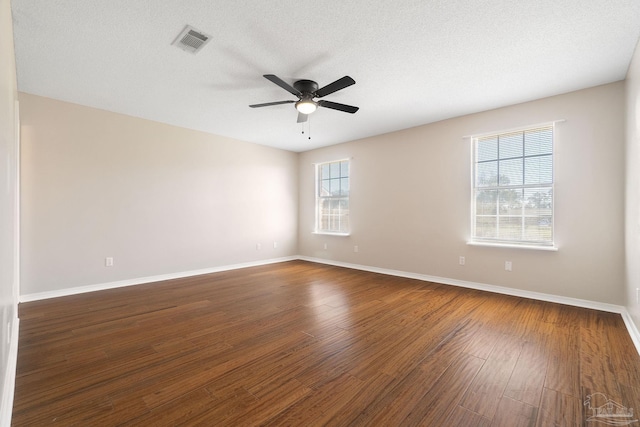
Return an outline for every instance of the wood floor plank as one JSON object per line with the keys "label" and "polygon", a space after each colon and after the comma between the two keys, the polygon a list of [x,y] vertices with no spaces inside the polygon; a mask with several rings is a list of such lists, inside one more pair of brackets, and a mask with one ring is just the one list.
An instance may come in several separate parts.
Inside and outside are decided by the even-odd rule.
{"label": "wood floor plank", "polygon": [[[600,387],[595,389],[584,386],[582,392],[583,396],[581,400],[583,416],[585,425],[634,425],[637,421],[637,414],[629,413],[628,416],[624,416],[629,409],[634,407],[634,402],[637,402],[638,396],[633,388],[627,388],[621,385],[619,391],[613,392],[603,392]],[[607,415],[610,410],[613,416]]]}
{"label": "wood floor plank", "polygon": [[[242,412],[237,413],[225,420],[230,425],[244,425],[248,424],[257,425],[263,425],[280,414],[284,410],[297,402],[304,401],[306,396],[314,391],[295,379],[291,379],[283,382],[276,387],[271,389]],[[211,419],[203,419],[203,425],[211,425]]]}
{"label": "wood floor plank", "polygon": [[541,398],[536,426],[539,427],[578,427],[583,426],[582,407],[582,402],[579,398],[561,393],[552,389],[544,388]]}
{"label": "wood floor plank", "polygon": [[483,325],[477,332],[464,351],[469,354],[482,359],[487,359],[493,350],[498,340],[502,334]]}
{"label": "wood floor plank", "polygon": [[450,426],[480,427],[491,427],[491,421],[461,406],[457,406],[445,421],[443,425]]}
{"label": "wood floor plank", "polygon": [[458,399],[467,389],[485,361],[463,353],[452,363],[438,380],[434,384],[421,401],[401,423],[408,426],[429,425],[439,426],[444,425],[444,421],[448,418],[458,405]]}
{"label": "wood floor plank", "polygon": [[486,361],[470,386],[461,402],[461,406],[466,408],[487,418],[492,419],[497,409],[505,389],[510,379],[523,347],[524,343],[521,339],[510,338],[509,336],[503,335]]}
{"label": "wood floor plank", "polygon": [[[123,419],[113,419],[114,423],[124,426],[138,426],[142,425],[155,426],[161,426],[178,425],[182,424],[204,412],[218,403],[216,398],[214,397],[204,389],[197,389],[191,392],[186,393],[168,404],[147,412],[133,419],[126,419],[128,418],[124,408],[119,409],[120,412],[125,412]],[[93,420],[99,425],[104,422],[100,417]],[[114,409],[118,409],[118,405],[114,403]]]}
{"label": "wood floor plank", "polygon": [[496,415],[492,423],[492,427],[534,427],[537,419],[537,407],[532,406],[520,401],[515,400],[505,396],[501,400],[496,411]]}
{"label": "wood floor plank", "polygon": [[241,350],[237,350],[223,358],[218,358],[222,363],[212,361],[208,364],[203,364],[202,360],[195,363],[178,365],[170,374],[163,372],[164,381],[155,380],[149,385],[149,389],[154,391],[144,396],[144,400],[151,409],[177,398],[186,391],[191,391],[207,385],[225,373],[239,368],[253,361],[261,358],[274,351],[281,351],[285,348],[292,345],[304,337],[289,334],[278,338],[266,345],[259,346],[248,352]]}
{"label": "wood floor plank", "polygon": [[334,413],[331,419],[326,425],[347,426],[368,425],[367,421],[367,409],[375,404],[379,398],[394,388],[398,381],[397,379],[386,374],[382,374],[363,382],[360,387],[349,396],[343,396],[345,401],[341,411]]}
{"label": "wood floor plank", "polygon": [[520,355],[504,392],[504,396],[507,396],[513,399],[530,405],[534,407],[538,407],[540,400],[546,375],[548,356],[545,349],[532,342],[528,341],[524,345]]}
{"label": "wood floor plank", "polygon": [[467,426],[507,425],[578,426],[585,422],[585,397],[601,393],[629,407],[640,408],[640,360],[620,315],[302,261],[293,261],[22,304],[18,359],[12,426],[51,425],[198,425],[237,426],[241,425],[366,426],[376,425]]}
{"label": "wood floor plank", "polygon": [[363,386],[364,382],[348,374],[343,374],[332,381],[325,383],[316,390],[311,391],[301,400],[300,405],[292,406],[284,410],[270,420],[266,425],[278,426],[283,425],[295,425],[299,426],[318,425],[326,425],[333,420],[336,415],[344,410],[342,408],[350,402],[344,396],[349,396],[354,394]]}
{"label": "wood floor plank", "polygon": [[[640,383],[640,370],[636,368],[640,362],[640,354],[636,351],[634,351],[635,347],[631,338],[627,332],[622,317],[614,314],[613,321],[608,328],[606,328],[605,335],[609,349],[610,361],[615,369],[616,381],[620,386],[635,387]],[[638,402],[638,408],[640,408],[640,402]]]}
{"label": "wood floor plank", "polygon": [[599,357],[586,353],[580,353],[580,365],[581,369],[580,376],[582,386],[594,391],[598,391],[610,396],[619,395],[620,391],[616,377],[615,369],[609,356],[604,354]]}
{"label": "wood floor plank", "polygon": [[[425,397],[439,381],[445,381],[440,378],[448,371],[450,376],[452,372],[457,372],[467,361],[472,367],[476,364],[478,369],[484,361],[462,352],[468,342],[464,339],[456,340],[454,335],[449,338],[436,347],[423,361],[419,366],[409,371],[384,394],[366,409],[366,413],[360,420],[367,420],[367,425],[388,425],[403,419],[403,423],[407,417],[422,405],[423,409],[422,416],[413,421],[417,422],[428,415],[424,411]],[[467,388],[473,378],[477,369],[470,368],[467,376],[463,377],[467,384],[456,384],[457,387]],[[429,399],[437,400],[436,395],[432,393]],[[458,401],[460,396],[453,398],[454,403]],[[451,369],[452,364],[457,361],[457,365]]]}
{"label": "wood floor plank", "polygon": [[633,416],[627,418],[628,421],[640,419],[640,386],[628,386],[624,384],[619,384],[620,390],[620,399],[618,402],[625,408],[633,410]]}
{"label": "wood floor plank", "polygon": [[580,366],[579,335],[579,324],[569,324],[561,329],[557,327],[555,333],[549,336],[546,346],[549,356],[544,386],[559,392],[565,394],[579,398],[581,397],[580,384]]}
{"label": "wood floor plank", "polygon": [[468,342],[469,336],[462,332],[463,328],[459,328],[455,334],[451,334],[432,348],[417,367],[397,374],[395,379],[390,375],[378,376],[383,380],[389,380],[388,385],[384,388],[382,393],[369,395],[370,399],[364,406],[364,410],[352,422],[356,425],[375,425],[384,421],[380,418],[394,418],[394,413],[409,413],[413,407],[446,370],[457,356],[461,354]]}
{"label": "wood floor plank", "polygon": [[[227,426],[238,425],[230,422],[229,420],[240,416],[257,402],[257,398],[241,387],[238,387],[231,392],[221,397],[218,397],[212,404],[202,408],[188,415],[185,415],[185,419],[181,424],[191,426],[200,425],[204,426],[219,425]],[[161,413],[169,410],[167,405],[161,407],[157,408],[156,412]],[[147,425],[146,423],[140,423],[136,421],[130,425],[134,426]],[[173,405],[172,401],[168,405]],[[245,424],[251,425],[249,422]],[[180,423],[175,424],[180,425]]]}

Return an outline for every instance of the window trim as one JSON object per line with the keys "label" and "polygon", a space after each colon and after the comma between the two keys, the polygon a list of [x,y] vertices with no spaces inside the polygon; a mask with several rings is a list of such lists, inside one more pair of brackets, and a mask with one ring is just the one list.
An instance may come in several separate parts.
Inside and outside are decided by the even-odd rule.
{"label": "window trim", "polygon": [[349,168],[349,194],[346,198],[349,206],[349,210],[351,210],[351,203],[350,199],[351,185],[352,163],[352,158],[342,158],[338,159],[314,163],[313,162],[315,176],[314,181],[314,229],[312,234],[335,236],[351,236],[351,215],[349,215],[348,231],[344,232],[324,230],[319,229],[319,201],[321,198],[319,195],[320,184],[319,179],[321,165],[344,162],[348,162]]}
{"label": "window trim", "polygon": [[[553,121],[489,132],[465,136],[464,139],[469,138],[470,142],[470,217],[470,235],[466,245],[478,246],[538,250],[549,251],[558,251],[555,239],[555,219],[556,213],[555,192],[556,140],[557,134],[555,124],[561,122],[565,122],[565,119]],[[549,242],[539,242],[532,241],[510,240],[495,238],[479,238],[475,236],[476,232],[476,202],[475,197],[476,189],[476,167],[477,169],[476,146],[477,140],[492,136],[498,136],[511,133],[524,132],[547,127],[551,128],[552,134],[552,179],[551,184],[543,185],[550,188],[552,193],[551,204],[551,220],[552,240]],[[523,184],[524,185],[508,186],[499,187],[505,189],[514,188],[523,189],[540,187],[540,184]],[[522,159],[528,157],[523,153]]]}
{"label": "window trim", "polygon": [[472,246],[476,246],[493,247],[502,248],[525,249],[531,250],[552,251],[558,251],[558,247],[554,244],[553,246],[549,245],[533,245],[510,243],[506,243],[483,241],[477,241],[469,240],[466,245]]}
{"label": "window trim", "polygon": [[313,231],[312,234],[321,235],[338,236],[347,237],[351,235],[351,233],[349,232],[342,233],[340,232],[318,231]]}

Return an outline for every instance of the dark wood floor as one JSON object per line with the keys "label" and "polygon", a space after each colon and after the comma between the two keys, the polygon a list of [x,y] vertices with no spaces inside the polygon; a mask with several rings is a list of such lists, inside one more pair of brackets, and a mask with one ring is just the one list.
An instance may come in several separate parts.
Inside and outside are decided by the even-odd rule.
{"label": "dark wood floor", "polygon": [[[22,304],[13,425],[144,426],[184,425],[391,426],[605,426],[588,418],[608,399],[640,412],[640,359],[619,315],[305,262],[297,261]],[[582,404],[591,396],[590,407]]]}

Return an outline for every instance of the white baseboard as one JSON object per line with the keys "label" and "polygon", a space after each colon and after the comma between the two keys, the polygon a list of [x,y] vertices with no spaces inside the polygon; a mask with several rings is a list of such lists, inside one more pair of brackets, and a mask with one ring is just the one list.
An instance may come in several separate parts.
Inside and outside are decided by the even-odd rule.
{"label": "white baseboard", "polygon": [[627,310],[624,306],[555,295],[486,284],[407,272],[342,262],[311,257],[299,256],[298,259],[319,263],[377,273],[438,283],[485,291],[555,303],[621,314],[630,336],[639,354],[640,354],[640,334]]}
{"label": "white baseboard", "polygon": [[616,305],[549,294],[537,292],[467,281],[401,271],[348,263],[339,262],[317,258],[307,257],[298,257],[299,259],[314,262],[360,270],[413,279],[485,291],[520,297],[533,299],[587,308],[610,312],[619,313],[626,312],[625,307]]}
{"label": "white baseboard", "polygon": [[621,314],[633,342],[640,355],[640,334],[627,310],[624,306],[537,292],[447,278],[362,265],[304,256],[291,256],[286,257],[222,266],[204,269],[152,276],[53,291],[24,295],[20,296],[20,302],[26,302],[116,288],[213,273],[289,261],[297,259],[312,262],[401,277],[473,289],[538,300]]}
{"label": "white baseboard", "polygon": [[11,426],[11,421],[15,388],[15,384],[18,350],[19,322],[19,318],[14,318],[12,324],[8,358],[2,391],[2,399],[0,407],[0,426]]}
{"label": "white baseboard", "polygon": [[283,262],[299,259],[296,255],[290,257],[286,257],[235,264],[195,270],[166,274],[143,277],[99,284],[64,289],[53,291],[22,295],[18,298],[21,303],[66,296],[130,286],[181,278],[189,277],[219,272]]}
{"label": "white baseboard", "polygon": [[629,312],[625,309],[626,310],[622,313],[622,317],[625,324],[632,340],[640,355],[640,333]]}

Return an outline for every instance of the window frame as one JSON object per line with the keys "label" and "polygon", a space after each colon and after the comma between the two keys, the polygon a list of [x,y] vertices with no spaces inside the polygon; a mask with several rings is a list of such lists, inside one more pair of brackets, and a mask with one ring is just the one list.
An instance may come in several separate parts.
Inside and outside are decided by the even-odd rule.
{"label": "window frame", "polygon": [[[557,133],[556,133],[555,121],[469,136],[471,150],[470,154],[471,172],[470,185],[471,189],[470,206],[470,237],[466,244],[473,245],[557,251],[555,241],[555,204],[555,169],[556,155],[555,150]],[[541,218],[541,215],[526,215],[525,197],[521,199],[521,211],[519,215],[507,214],[500,214],[500,191],[513,190],[524,191],[535,188],[547,188],[551,191],[550,222],[550,230],[551,236],[550,240],[540,240],[524,239],[524,234],[521,235],[522,239],[511,239],[498,236],[500,224],[500,218],[519,218],[523,221],[522,232],[526,231],[524,225],[526,218]],[[495,137],[498,142],[498,138],[522,132],[523,138],[522,155],[500,158],[500,152],[496,153],[497,176],[495,185],[478,185],[478,164],[492,160],[478,160],[478,140]],[[477,194],[478,190],[489,191],[497,191],[496,200],[496,211],[494,215],[496,219],[496,237],[477,236]],[[551,182],[526,184],[526,158],[541,157],[551,155]],[[525,133],[545,129],[549,129],[551,133],[551,150],[549,154],[527,155]],[[522,184],[510,185],[501,185],[500,178],[499,163],[512,159],[522,159]],[[492,217],[489,213],[486,217]],[[499,141],[496,146],[499,147]]]}
{"label": "window frame", "polygon": [[[321,211],[322,201],[326,200],[339,201],[346,201],[347,209],[350,209],[351,170],[352,168],[352,163],[350,158],[343,158],[314,164],[315,182],[315,205],[314,207],[315,211],[314,234],[341,236],[349,236],[351,231],[350,216],[347,212],[347,220],[346,231],[333,230],[321,228]],[[322,182],[321,172],[324,165],[329,165],[329,169],[331,168],[331,164],[340,164],[343,162],[347,162],[348,168],[348,174],[346,177],[348,180],[348,192],[346,195],[334,196],[335,195],[325,196],[321,196]],[[338,179],[343,179],[341,168]]]}

